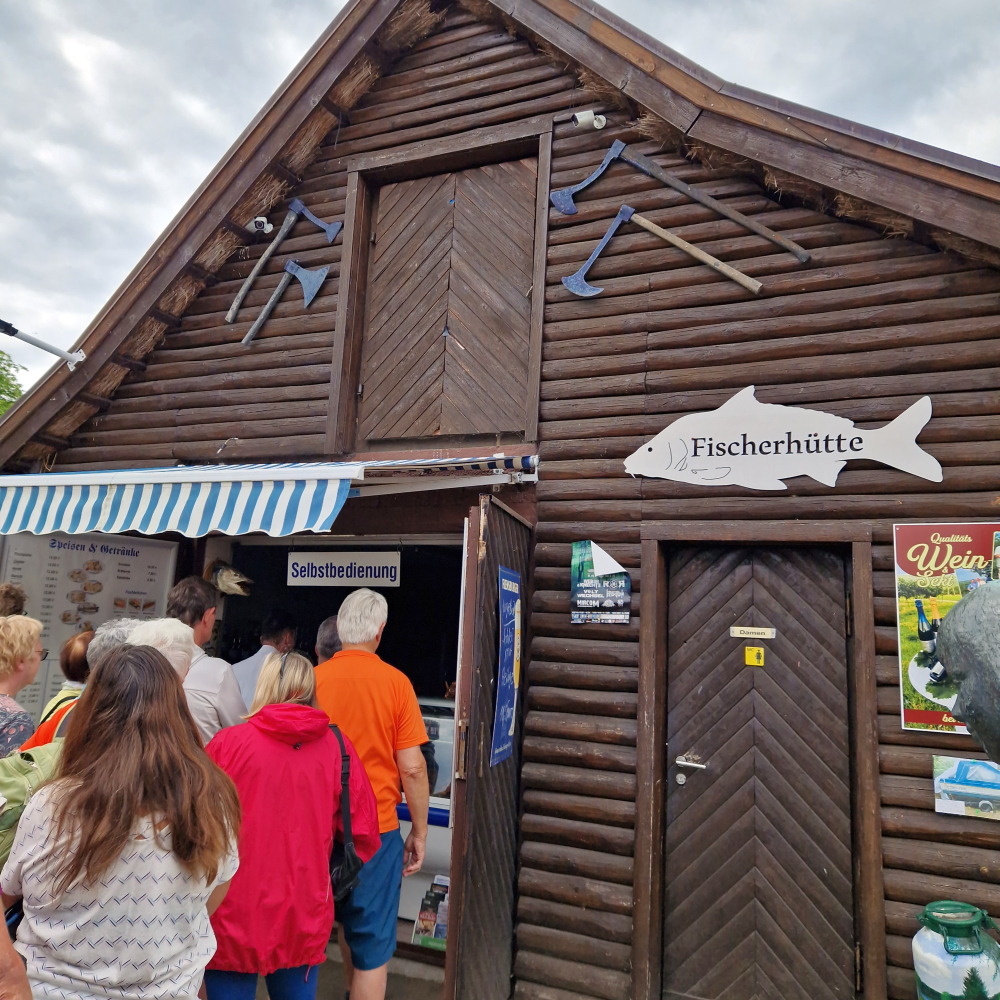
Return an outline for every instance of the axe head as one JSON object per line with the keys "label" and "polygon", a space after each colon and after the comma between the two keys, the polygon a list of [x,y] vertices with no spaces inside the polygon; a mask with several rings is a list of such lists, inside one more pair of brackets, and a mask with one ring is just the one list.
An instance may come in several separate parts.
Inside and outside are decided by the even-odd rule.
{"label": "axe head", "polygon": [[574,201],[573,194],[573,189],[566,188],[550,192],[550,199],[553,206],[561,213],[565,215],[577,214],[577,208]]}
{"label": "axe head", "polygon": [[592,285],[587,282],[585,278],[585,273],[587,266],[586,264],[579,271],[570,276],[562,278],[562,282],[565,287],[575,295],[583,297],[592,297],[601,293],[603,289]]}
{"label": "axe head", "polygon": [[332,243],[340,231],[343,227],[343,223],[339,221],[334,223],[327,223],[320,219],[313,213],[308,208],[299,198],[294,198],[289,205],[289,210],[295,213],[299,216],[303,216],[325,232],[327,237],[328,243]]}
{"label": "axe head", "polygon": [[316,270],[312,270],[301,267],[295,260],[288,260],[284,267],[285,271],[295,276],[302,285],[304,294],[304,306],[308,307],[319,291],[329,271],[329,265]]}

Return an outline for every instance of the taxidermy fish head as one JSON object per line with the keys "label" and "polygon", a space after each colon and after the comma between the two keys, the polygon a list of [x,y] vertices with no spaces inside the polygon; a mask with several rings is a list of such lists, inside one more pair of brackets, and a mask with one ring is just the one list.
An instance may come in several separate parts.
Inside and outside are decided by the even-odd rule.
{"label": "taxidermy fish head", "polygon": [[240,596],[249,596],[250,592],[249,587],[254,581],[222,560],[215,560],[206,567],[203,575],[204,579],[213,585],[216,589],[225,594]]}

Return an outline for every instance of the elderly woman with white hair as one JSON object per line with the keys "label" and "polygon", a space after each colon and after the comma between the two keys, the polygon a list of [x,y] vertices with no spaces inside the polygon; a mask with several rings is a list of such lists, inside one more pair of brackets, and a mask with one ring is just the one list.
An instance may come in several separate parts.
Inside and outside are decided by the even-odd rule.
{"label": "elderly woman with white hair", "polygon": [[198,651],[194,641],[192,628],[175,618],[164,618],[141,622],[131,631],[127,641],[130,646],[150,646],[159,651],[167,660],[177,673],[182,682],[186,676],[193,658]]}

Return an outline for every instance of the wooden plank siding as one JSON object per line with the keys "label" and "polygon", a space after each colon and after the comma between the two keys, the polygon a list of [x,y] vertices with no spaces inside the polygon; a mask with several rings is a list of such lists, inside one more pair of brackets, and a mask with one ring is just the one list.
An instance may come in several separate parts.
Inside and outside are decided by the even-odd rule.
{"label": "wooden plank siding", "polygon": [[[323,457],[342,251],[342,234],[331,246],[313,224],[301,219],[265,268],[232,326],[223,322],[229,304],[267,243],[249,246],[245,259],[231,259],[219,270],[219,280],[191,302],[177,331],[170,332],[146,360],[146,370],[131,374],[116,393],[110,407],[83,425],[57,459],[57,470],[219,461],[302,460]],[[270,215],[278,227],[291,197],[300,197],[315,214],[328,221],[344,218],[347,192],[346,160],[355,155],[383,153],[413,142],[450,136],[489,126],[519,122],[572,108],[585,97],[571,73],[521,40],[455,7],[429,37],[409,50],[351,111],[350,123],[328,134],[302,181]],[[308,309],[303,309],[302,291],[294,281],[249,349],[239,343],[278,281],[284,264],[291,258],[310,268],[329,265],[329,277]],[[517,426],[525,426],[522,405]],[[535,226],[527,224],[529,244]],[[531,246],[526,263],[530,278]]]}
{"label": "wooden plank siding", "polygon": [[[665,614],[664,580],[642,580],[642,525],[679,521],[853,521],[871,530],[880,763],[881,820],[889,997],[916,996],[908,946],[921,905],[938,897],[966,898],[1000,917],[1000,831],[992,823],[934,815],[929,761],[935,749],[975,750],[969,738],[904,733],[900,730],[891,549],[893,521],[996,518],[1000,462],[1000,271],[777,198],[730,165],[707,166],[657,149],[627,112],[610,109],[604,131],[583,131],[560,120],[541,160],[553,191],[587,177],[615,138],[632,144],[683,179],[808,248],[809,265],[619,162],[578,198],[578,214],[537,216],[533,232],[545,235],[545,301],[529,303],[542,335],[537,441],[541,458],[525,703],[514,991],[524,1000],[620,1000],[648,995],[660,978],[654,954],[633,936],[633,912],[661,873],[662,849],[637,813],[662,803],[662,787],[650,786],[663,750],[638,745],[638,731],[662,708],[664,692],[639,688],[640,635],[643,614]],[[162,343],[58,456],[57,470],[187,462],[307,460],[325,455],[342,247],[301,221],[261,276],[232,327],[223,315],[265,243],[225,265]],[[409,51],[351,111],[350,123],[330,134],[294,192],[323,219],[344,218],[349,158],[594,105],[567,68],[522,40],[455,8],[432,35]],[[927,393],[935,413],[918,440],[944,467],[943,481],[936,485],[872,463],[850,463],[832,489],[802,477],[774,495],[734,487],[711,490],[625,476],[622,459],[684,413],[713,408],[750,383],[761,401],[819,408],[874,428]],[[633,618],[627,627],[569,624],[570,542],[590,538],[604,546],[632,575]],[[623,203],[763,283],[757,298],[647,233],[625,225],[587,275],[605,291],[593,300],[575,299],[561,284],[588,256]],[[330,266],[328,281],[307,311],[294,285],[249,350],[238,344],[292,257],[307,267]],[[636,933],[654,940],[661,930],[646,909],[636,920]],[[418,507],[413,531],[428,523]],[[288,201],[271,213],[279,225]]]}
{"label": "wooden plank siding", "polygon": [[[934,814],[930,768],[934,748],[977,749],[970,738],[904,733],[900,727],[891,541],[893,521],[994,518],[1000,465],[1000,272],[972,261],[776,200],[746,178],[660,154],[662,165],[810,249],[809,266],[620,164],[577,198],[578,215],[550,214],[539,431],[540,468],[532,654],[527,705],[535,706],[564,662],[563,684],[591,687],[586,713],[564,692],[558,718],[549,711],[535,752],[532,734],[544,716],[528,714],[525,760],[564,769],[566,783],[585,778],[598,797],[598,778],[613,783],[633,766],[624,753],[624,729],[600,745],[584,733],[611,733],[596,708],[631,718],[633,675],[622,673],[637,663],[640,623],[634,609],[630,626],[569,626],[569,542],[591,537],[627,566],[639,590],[640,532],[655,522],[753,520],[855,521],[873,530],[874,619],[878,677],[878,714],[889,997],[916,996],[909,945],[921,906],[942,896],[973,901],[994,913],[1000,905],[1000,831],[986,821],[960,821]],[[936,485],[874,464],[850,463],[833,490],[805,478],[790,481],[787,492],[765,495],[737,487],[706,490],[661,480],[636,480],[625,475],[621,459],[685,412],[714,408],[747,384],[756,384],[761,401],[820,408],[873,428],[889,420],[926,392],[933,400],[934,416],[918,439],[944,466],[944,480]],[[592,300],[575,299],[559,282],[584,261],[624,201],[764,283],[757,299],[634,227],[623,227],[587,275],[605,291]],[[553,134],[552,190],[574,183],[594,169],[613,138],[642,143],[623,115],[612,114],[603,133],[583,133],[559,124]],[[600,913],[627,913],[614,896],[611,864],[588,871],[585,886],[569,874],[537,876],[522,857],[522,877],[561,904],[578,897]],[[539,981],[584,997],[618,995],[594,981],[586,964],[550,950],[553,966],[520,964]],[[521,996],[549,996],[519,980]],[[525,770],[526,812],[533,779],[530,763]]]}

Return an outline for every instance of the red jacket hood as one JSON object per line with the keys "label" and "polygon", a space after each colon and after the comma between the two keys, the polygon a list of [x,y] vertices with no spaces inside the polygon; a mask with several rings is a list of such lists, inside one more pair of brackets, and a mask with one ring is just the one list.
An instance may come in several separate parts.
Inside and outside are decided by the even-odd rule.
{"label": "red jacket hood", "polygon": [[286,703],[266,705],[247,722],[263,733],[289,745],[308,743],[323,738],[329,727],[329,719],[324,712],[306,705]]}

